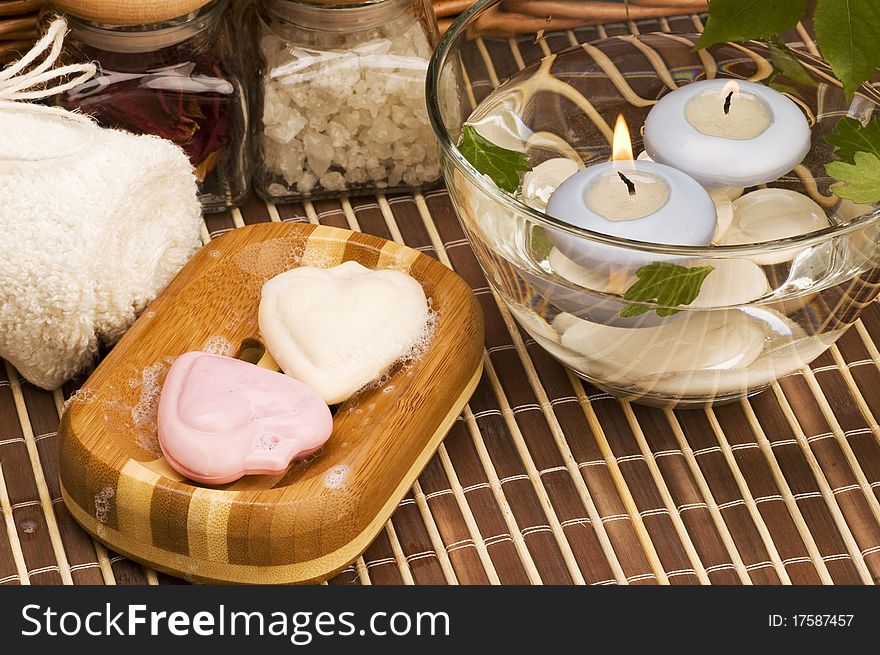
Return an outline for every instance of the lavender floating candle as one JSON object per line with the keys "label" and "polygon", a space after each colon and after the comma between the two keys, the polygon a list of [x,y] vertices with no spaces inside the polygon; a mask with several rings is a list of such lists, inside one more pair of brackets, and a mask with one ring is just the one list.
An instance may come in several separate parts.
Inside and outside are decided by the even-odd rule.
{"label": "lavender floating candle", "polygon": [[[567,178],[553,193],[547,206],[548,215],[573,226],[606,235],[641,242],[686,246],[706,246],[715,234],[717,220],[715,206],[707,191],[695,180],[683,172],[662,164],[649,161],[634,161],[627,126],[621,115],[615,128],[612,161],[594,165]],[[558,249],[575,263],[600,271],[609,269],[634,269],[651,262],[675,259],[669,256],[614,246],[584,239],[559,230],[550,230],[550,237]]]}
{"label": "lavender floating candle", "polygon": [[768,86],[746,81],[717,79],[690,83],[661,98],[651,110],[645,122],[644,140],[647,153],[654,160],[684,171],[706,187],[747,187],[774,181],[797,166],[803,160],[810,148],[811,136],[809,125],[802,111],[793,101]]}

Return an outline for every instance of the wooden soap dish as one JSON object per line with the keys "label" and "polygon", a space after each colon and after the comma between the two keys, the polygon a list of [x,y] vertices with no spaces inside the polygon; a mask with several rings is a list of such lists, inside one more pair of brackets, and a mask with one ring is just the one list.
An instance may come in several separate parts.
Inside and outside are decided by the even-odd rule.
{"label": "wooden soap dish", "polygon": [[[204,582],[261,583],[299,583],[326,579],[352,562],[372,542],[439,445],[477,385],[482,370],[483,324],[478,304],[465,282],[435,259],[403,246],[367,235],[329,227],[291,223],[271,223],[232,231],[206,246],[151,305],[78,392],[64,414],[60,430],[61,489],[65,504],[84,528],[115,551],[173,575]],[[362,392],[336,408],[333,437],[319,453],[278,476],[250,476],[221,487],[205,487],[189,482],[168,466],[158,448],[155,419],[159,390],[174,357],[191,350],[206,350],[249,358],[259,358],[257,314],[262,284],[273,276],[299,265],[331,266],[353,259],[370,268],[393,268],[406,271],[422,284],[437,315],[435,332],[424,354],[417,361],[395,371],[385,385]]]}

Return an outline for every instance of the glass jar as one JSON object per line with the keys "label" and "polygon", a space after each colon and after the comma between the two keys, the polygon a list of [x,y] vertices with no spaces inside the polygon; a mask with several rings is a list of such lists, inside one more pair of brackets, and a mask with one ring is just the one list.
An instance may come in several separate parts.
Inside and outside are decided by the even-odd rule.
{"label": "glass jar", "polygon": [[170,140],[182,147],[191,160],[199,182],[200,199],[206,212],[220,211],[240,205],[247,196],[250,184],[248,112],[242,67],[233,29],[225,15],[230,0],[213,0],[200,9],[167,22],[132,26],[105,25],[66,15],[71,30],[65,43],[65,56],[68,61],[96,61],[100,69],[94,78],[60,96],[59,104],[93,116],[101,125],[141,134],[153,134]]}
{"label": "glass jar", "polygon": [[425,186],[440,180],[439,160],[426,111],[425,80],[429,60],[438,39],[437,23],[429,0],[370,0],[358,3],[320,4],[318,0],[260,0],[254,5],[258,52],[253,53],[261,64],[254,92],[254,109],[256,142],[255,183],[258,193],[268,200],[293,200],[325,196],[411,189]]}

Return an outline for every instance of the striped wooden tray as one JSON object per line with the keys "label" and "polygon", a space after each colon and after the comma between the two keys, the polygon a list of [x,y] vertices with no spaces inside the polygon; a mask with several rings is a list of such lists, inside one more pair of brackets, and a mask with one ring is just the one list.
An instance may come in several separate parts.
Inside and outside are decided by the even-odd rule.
{"label": "striped wooden tray", "polygon": [[[736,584],[874,583],[880,575],[880,304],[872,303],[852,329],[814,364],[750,400],[707,410],[665,411],[622,403],[576,380],[521,332],[493,296],[458,223],[445,190],[428,193],[275,206],[253,200],[240,211],[205,218],[204,241],[248,223],[295,221],[351,228],[407,244],[453,267],[475,290],[486,320],[485,372],[472,399],[432,459],[376,539],[354,564],[330,580],[330,584],[556,583],[629,584],[703,583]],[[11,366],[0,367],[0,505],[5,520],[0,528],[0,582],[111,584],[179,582],[104,549],[76,525],[60,501],[57,428],[60,405],[77,384],[51,395],[22,382]],[[595,37],[641,31],[691,32],[702,23],[695,16],[610,23],[592,29]],[[567,38],[537,43],[500,41],[485,48],[487,71],[502,63],[510,70],[515,49],[566,46]],[[816,52],[805,25],[786,35],[791,46]]]}
{"label": "striped wooden tray", "polygon": [[[434,259],[397,243],[339,228],[293,223],[252,225],[226,234],[196,255],[134,325],[84,385],[79,396],[89,401],[72,403],[63,416],[60,431],[61,489],[68,509],[82,526],[104,543],[154,567],[197,581],[247,583],[298,583],[323,580],[349,564],[372,542],[437,448],[473,392],[482,371],[483,321],[466,283]],[[354,260],[369,268],[404,270],[421,284],[436,316],[430,342],[417,360],[390,373],[386,383],[363,391],[336,407],[331,440],[317,453],[289,467],[284,474],[251,476],[216,487],[194,484],[169,467],[159,448],[154,421],[132,421],[135,412],[148,415],[158,408],[158,389],[174,358],[190,351],[225,348],[224,355],[262,350],[257,322],[261,288],[269,279],[290,269],[296,260],[330,266]]]}

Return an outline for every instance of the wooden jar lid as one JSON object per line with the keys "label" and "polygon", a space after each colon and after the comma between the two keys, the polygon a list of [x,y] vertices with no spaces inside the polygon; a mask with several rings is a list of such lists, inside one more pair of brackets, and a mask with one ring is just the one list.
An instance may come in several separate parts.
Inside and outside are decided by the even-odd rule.
{"label": "wooden jar lid", "polygon": [[52,0],[52,4],[59,9],[75,17],[94,22],[111,25],[134,25],[159,23],[171,20],[193,12],[210,3],[212,0]]}

